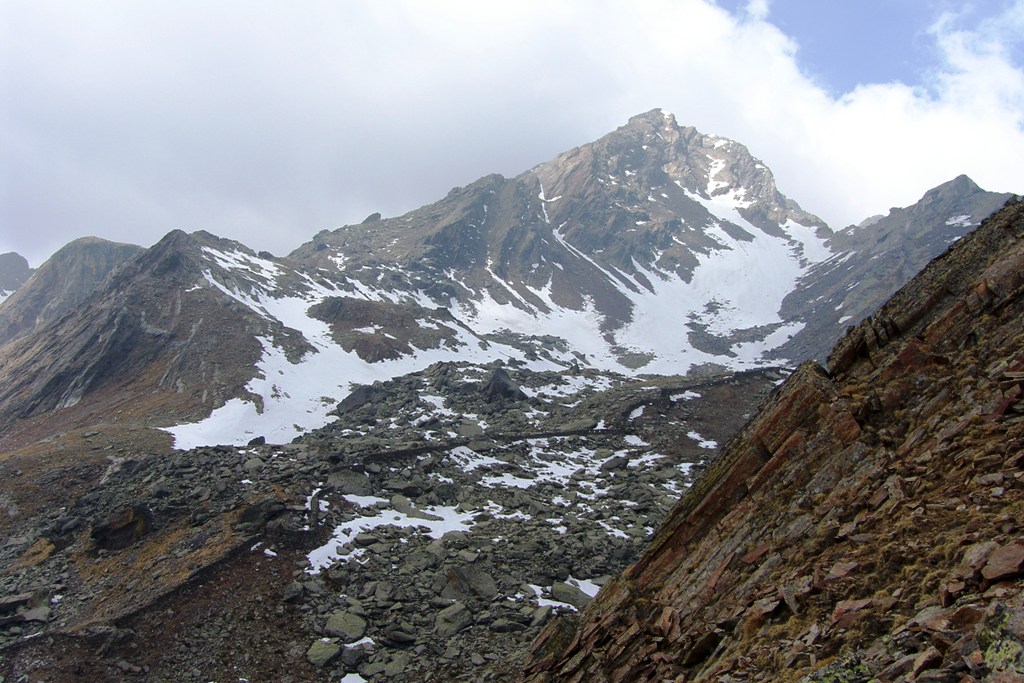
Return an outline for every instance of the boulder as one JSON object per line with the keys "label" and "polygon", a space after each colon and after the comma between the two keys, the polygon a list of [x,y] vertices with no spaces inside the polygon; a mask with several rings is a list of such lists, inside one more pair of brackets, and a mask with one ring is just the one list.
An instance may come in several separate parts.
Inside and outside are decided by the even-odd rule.
{"label": "boulder", "polygon": [[475,567],[469,566],[454,568],[448,571],[446,584],[441,592],[441,597],[456,599],[471,597],[477,597],[489,600],[498,595],[498,588],[493,578],[485,572]]}
{"label": "boulder", "polygon": [[271,519],[285,510],[285,504],[283,500],[275,495],[257,495],[246,501],[238,514],[236,527],[243,531],[254,531],[261,528]]}
{"label": "boulder", "polygon": [[462,602],[457,602],[439,611],[435,619],[435,631],[441,638],[448,638],[471,624],[473,620],[473,616],[467,607]]}
{"label": "boulder", "polygon": [[497,367],[481,387],[481,392],[488,403],[496,403],[504,400],[521,401],[527,398],[526,394],[521,389],[512,379],[504,368]]}
{"label": "boulder", "polygon": [[997,548],[989,555],[986,563],[981,572],[984,578],[993,582],[1017,576],[1024,572],[1024,544],[1018,543],[1011,543]]}
{"label": "boulder", "polygon": [[355,642],[364,636],[368,624],[362,617],[347,610],[338,610],[331,614],[327,621],[324,630],[328,635],[337,637],[346,643]]}
{"label": "boulder", "polygon": [[556,601],[567,603],[579,609],[585,608],[590,602],[592,598],[577,587],[563,582],[554,582],[551,589],[552,599]]}
{"label": "boulder", "polygon": [[330,639],[318,639],[311,644],[306,654],[307,660],[314,666],[318,668],[325,667],[338,657],[342,648],[338,643]]}

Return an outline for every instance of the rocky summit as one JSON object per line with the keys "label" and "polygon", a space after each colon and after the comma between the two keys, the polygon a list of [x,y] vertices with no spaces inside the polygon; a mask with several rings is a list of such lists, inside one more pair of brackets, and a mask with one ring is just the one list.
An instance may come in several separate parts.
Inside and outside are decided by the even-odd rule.
{"label": "rocky summit", "polygon": [[524,679],[530,681],[1018,681],[1024,679],[1024,398],[1024,204],[1012,203],[953,246],[835,346],[826,370],[812,361],[800,367],[729,444],[705,476],[676,505],[639,560],[607,584],[579,618],[554,620],[533,644]]}

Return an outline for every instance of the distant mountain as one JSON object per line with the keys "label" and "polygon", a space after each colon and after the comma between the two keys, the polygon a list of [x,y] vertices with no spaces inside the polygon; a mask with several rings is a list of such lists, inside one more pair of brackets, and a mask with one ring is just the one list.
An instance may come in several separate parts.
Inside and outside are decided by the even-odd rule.
{"label": "distant mountain", "polygon": [[33,271],[24,257],[14,252],[0,254],[0,303],[8,297],[30,277]]}
{"label": "distant mountain", "polygon": [[[580,367],[629,375],[706,373],[786,364],[821,354],[845,325],[883,298],[1007,196],[983,192],[964,177],[928,193],[919,204],[858,228],[837,233],[779,192],[769,169],[738,143],[678,125],[672,116],[656,110],[632,118],[620,129],[510,179],[494,175],[453,191],[440,201],[395,218],[370,217],[362,223],[322,233],[281,259],[207,233],[173,232],[148,251],[73,242],[0,309],[9,342],[0,349],[0,424],[61,409],[73,423],[118,410],[169,427],[180,445],[242,443],[258,435],[279,443],[329,421],[331,408],[356,386],[409,373],[438,361],[508,362],[539,371]],[[878,262],[887,264],[885,274],[868,276]],[[74,287],[56,274],[77,273]]]}
{"label": "distant mountain", "polygon": [[910,280],[921,268],[1013,197],[1011,193],[996,193],[984,191],[966,176],[962,175],[929,191],[912,207],[891,209],[888,215],[876,217],[869,222],[837,232],[826,242],[833,256],[811,267],[793,292],[784,299],[780,314],[783,318],[805,321],[805,326],[794,337],[773,351],[773,356],[794,359],[816,358],[823,361],[836,339],[836,330],[855,324],[872,313],[879,303]]}
{"label": "distant mountain", "polygon": [[59,250],[37,270],[23,280],[21,285],[0,307],[0,344],[28,333],[45,324],[56,319],[77,306],[120,264],[143,251],[142,247],[111,242],[93,237],[84,237],[74,241]]}

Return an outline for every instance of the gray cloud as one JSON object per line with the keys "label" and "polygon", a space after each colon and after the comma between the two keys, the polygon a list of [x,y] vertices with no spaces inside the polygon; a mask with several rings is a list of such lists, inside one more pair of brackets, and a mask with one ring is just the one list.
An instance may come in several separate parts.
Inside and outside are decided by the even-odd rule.
{"label": "gray cloud", "polygon": [[[391,216],[442,197],[449,189],[495,171],[510,176],[614,129],[633,114],[660,106],[690,125],[738,139],[775,169],[781,190],[838,226],[916,199],[925,189],[965,171],[991,190],[1022,190],[1024,181],[1017,163],[1024,149],[1020,113],[1024,94],[1020,69],[988,48],[992,34],[938,27],[934,36],[945,57],[930,92],[897,84],[871,85],[835,100],[802,74],[795,60],[798,46],[769,23],[771,13],[737,17],[704,0],[621,3],[576,0],[558,3],[389,2],[383,3],[158,2],[66,3],[7,2],[0,6],[0,142],[4,155],[0,208],[0,251],[18,250],[36,265],[61,244],[85,233],[149,246],[172,228],[203,229],[283,254],[322,229],[358,221],[375,210]],[[954,131],[979,143],[948,145]],[[971,103],[986,88],[985,108]]]}

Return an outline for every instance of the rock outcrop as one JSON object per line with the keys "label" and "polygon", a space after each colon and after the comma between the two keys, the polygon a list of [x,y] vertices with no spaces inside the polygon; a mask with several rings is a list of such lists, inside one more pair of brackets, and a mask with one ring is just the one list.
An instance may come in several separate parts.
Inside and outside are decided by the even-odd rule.
{"label": "rock outcrop", "polygon": [[0,301],[2,301],[21,286],[32,275],[33,271],[24,257],[14,252],[0,253]]}
{"label": "rock outcrop", "polygon": [[1011,681],[1024,677],[1024,516],[1024,204],[1010,203],[936,260],[834,347],[826,369],[806,362],[765,404],[760,413],[729,443],[720,459],[674,508],[639,561],[604,586],[577,623],[556,619],[534,643],[525,674],[526,681],[869,681]]}

